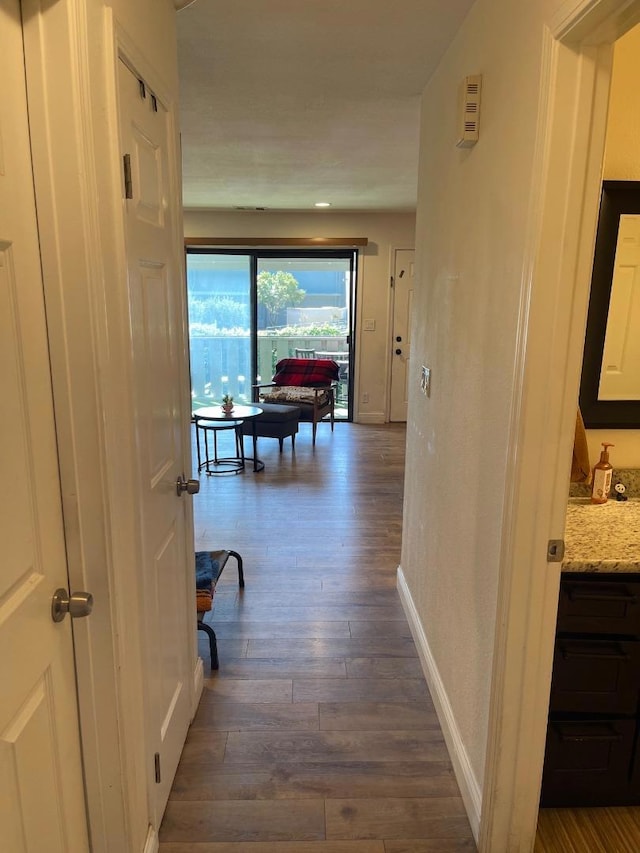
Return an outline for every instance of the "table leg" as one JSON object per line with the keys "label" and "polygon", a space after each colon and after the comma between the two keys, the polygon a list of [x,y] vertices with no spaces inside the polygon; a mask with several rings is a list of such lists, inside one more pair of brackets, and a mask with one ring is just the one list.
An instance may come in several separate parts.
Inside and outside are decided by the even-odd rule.
{"label": "table leg", "polygon": [[201,455],[200,440],[200,431],[198,422],[196,419],[195,423],[196,435],[197,451],[198,473],[202,470]]}

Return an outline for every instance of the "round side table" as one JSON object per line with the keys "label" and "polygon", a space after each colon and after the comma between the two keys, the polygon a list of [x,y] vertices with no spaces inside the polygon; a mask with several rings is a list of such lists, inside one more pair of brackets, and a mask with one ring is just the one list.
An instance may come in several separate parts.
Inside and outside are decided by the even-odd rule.
{"label": "round side table", "polygon": [[[209,475],[218,474],[237,474],[244,470],[246,461],[252,461],[254,473],[264,469],[264,463],[257,458],[255,429],[253,432],[253,457],[246,457],[244,453],[243,435],[242,426],[245,421],[249,421],[261,415],[262,409],[256,406],[236,405],[230,413],[225,413],[220,406],[212,406],[200,408],[193,412],[193,417],[196,429],[196,437],[198,464],[198,473],[203,470]],[[226,430],[235,430],[236,457],[219,457],[217,449],[217,432]],[[213,456],[209,455],[208,432],[213,433]],[[202,457],[200,439],[201,431],[204,435],[204,458]]]}

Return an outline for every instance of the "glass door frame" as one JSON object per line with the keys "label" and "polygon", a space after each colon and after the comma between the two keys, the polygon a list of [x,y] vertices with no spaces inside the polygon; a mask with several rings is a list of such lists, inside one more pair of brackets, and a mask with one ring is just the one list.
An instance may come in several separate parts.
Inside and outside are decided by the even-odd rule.
{"label": "glass door frame", "polygon": [[355,314],[358,265],[359,256],[356,248],[334,249],[286,249],[266,249],[220,248],[212,246],[186,246],[185,266],[189,255],[217,255],[250,257],[250,316],[251,320],[250,339],[252,379],[251,385],[256,385],[258,369],[258,310],[257,287],[258,264],[261,259],[338,259],[348,261],[350,283],[348,297],[348,321],[346,339],[348,350],[347,417],[339,420],[353,421],[354,401],[353,397],[354,381],[356,319]]}

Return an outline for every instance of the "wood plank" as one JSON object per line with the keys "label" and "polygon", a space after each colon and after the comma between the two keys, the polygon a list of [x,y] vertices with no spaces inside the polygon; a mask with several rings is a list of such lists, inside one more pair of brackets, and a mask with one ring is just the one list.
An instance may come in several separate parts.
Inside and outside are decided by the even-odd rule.
{"label": "wood plank", "polygon": [[220,764],[182,763],[178,769],[171,797],[182,800],[286,799],[365,797],[454,797],[459,795],[459,790],[449,761],[426,761],[382,762],[378,761],[290,762],[280,759],[270,764],[264,761],[239,765]]}
{"label": "wood plank", "polygon": [[201,702],[191,726],[191,732],[201,729],[213,732],[268,730],[319,730],[319,714],[318,705],[314,703],[302,704],[251,703],[244,701],[232,701],[223,702]]}
{"label": "wood plank", "polygon": [[[160,853],[385,853],[384,841],[355,841],[273,842],[243,842],[179,843],[168,842],[160,845]],[[442,853],[448,853],[448,848]]]}
{"label": "wood plank", "polygon": [[370,700],[375,701],[391,701],[399,699],[415,700],[428,697],[428,691],[424,679],[399,679],[389,680],[367,679],[296,679],[293,683],[293,702],[352,701]]}
{"label": "wood plank", "polygon": [[227,741],[224,762],[229,765],[261,761],[274,762],[287,755],[287,763],[303,762],[365,761],[375,754],[377,762],[418,760],[425,761],[445,761],[448,755],[440,729],[415,729],[407,731],[387,730],[382,738],[378,732],[329,731],[311,732],[229,732]]}
{"label": "wood plank", "polygon": [[284,703],[291,700],[292,694],[292,681],[285,679],[256,679],[252,680],[238,679],[230,679],[224,680],[214,676],[204,680],[204,687],[201,701],[205,702],[230,699],[234,701],[239,701],[269,703]]}
{"label": "wood plank", "polygon": [[306,800],[298,802],[293,810],[286,801],[238,801],[208,802],[205,809],[203,803],[169,800],[160,832],[160,841],[289,841],[296,840],[305,841],[325,838],[324,804],[322,800]]}
{"label": "wood plank", "polygon": [[327,839],[401,838],[405,839],[430,837],[439,839],[469,837],[470,827],[460,797],[436,798],[403,798],[335,799],[326,801]]}
{"label": "wood plank", "polygon": [[430,700],[395,702],[323,702],[318,705],[320,730],[384,731],[397,729],[407,731],[412,729],[431,728],[439,729],[439,724],[433,704]]}
{"label": "wood plank", "polygon": [[347,677],[351,678],[386,679],[409,678],[420,678],[423,674],[420,661],[416,658],[372,657],[360,657],[346,660]]}
{"label": "wood plank", "polygon": [[351,638],[351,633],[349,622],[345,620],[317,621],[313,620],[307,621],[245,621],[229,620],[219,623],[211,620],[219,639],[241,639],[258,640],[291,639]]}
{"label": "wood plank", "polygon": [[346,663],[344,659],[322,658],[276,658],[270,657],[258,659],[237,659],[221,660],[219,675],[238,679],[243,678],[283,678],[290,679],[308,676],[334,678],[347,678]]}
{"label": "wood plank", "polygon": [[250,639],[244,657],[251,659],[267,658],[271,657],[286,658],[361,658],[365,657],[416,658],[418,653],[411,637],[392,637],[385,637],[342,639],[297,639],[294,643],[289,640],[271,640],[267,643]]}

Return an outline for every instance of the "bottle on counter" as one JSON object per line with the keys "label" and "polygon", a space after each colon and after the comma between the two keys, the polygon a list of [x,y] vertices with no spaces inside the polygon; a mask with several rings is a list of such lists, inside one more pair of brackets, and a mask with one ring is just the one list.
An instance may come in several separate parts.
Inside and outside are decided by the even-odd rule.
{"label": "bottle on counter", "polygon": [[614,446],[613,443],[603,442],[599,461],[595,465],[593,471],[592,482],[591,503],[599,504],[603,504],[607,502],[611,486],[613,466],[609,463],[609,455],[608,448]]}

